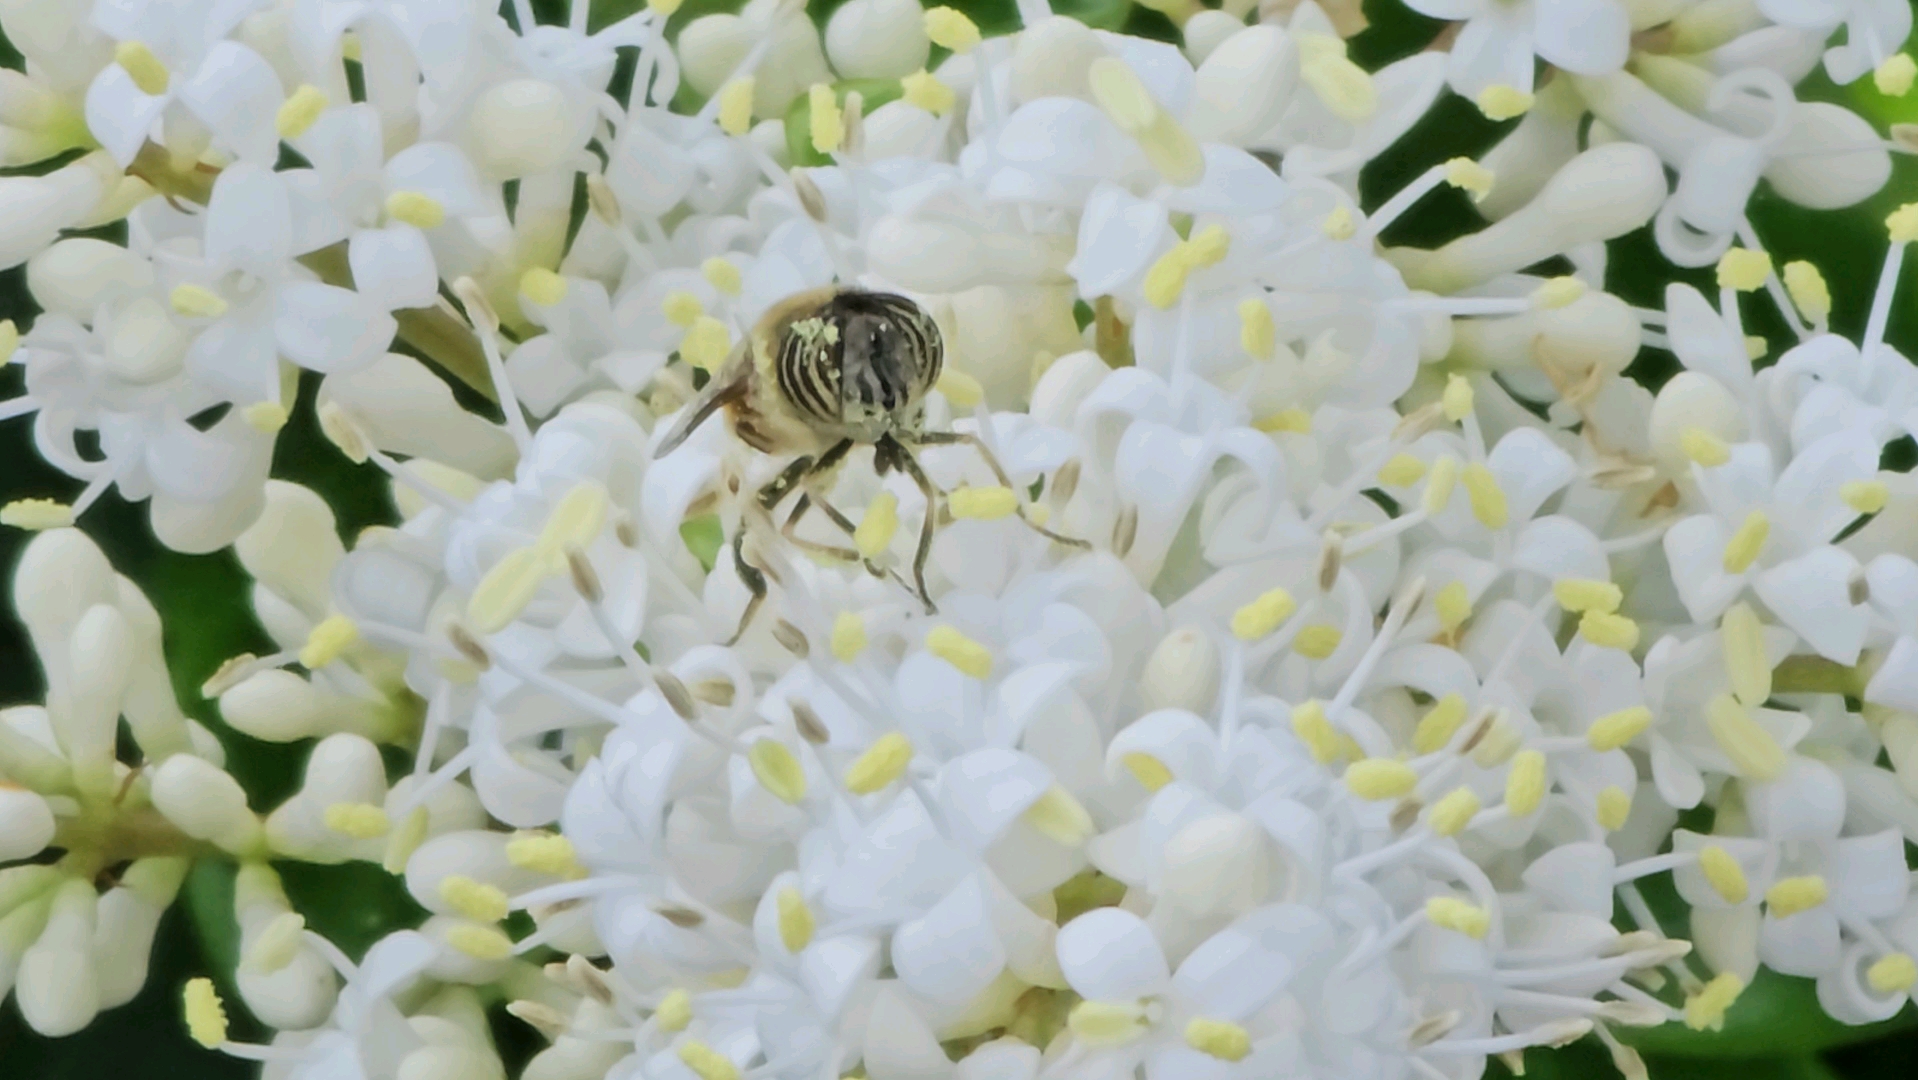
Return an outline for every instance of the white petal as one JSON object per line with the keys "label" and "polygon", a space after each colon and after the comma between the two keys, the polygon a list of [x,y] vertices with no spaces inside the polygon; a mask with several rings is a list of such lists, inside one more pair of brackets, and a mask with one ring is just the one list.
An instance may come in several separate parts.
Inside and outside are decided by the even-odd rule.
{"label": "white petal", "polygon": [[224,169],[214,184],[206,215],[205,249],[207,260],[216,266],[242,269],[264,276],[283,273],[283,262],[291,255],[292,235],[289,196],[283,180],[267,169],[244,160]]}
{"label": "white petal", "polygon": [[1324,918],[1307,906],[1283,903],[1249,913],[1200,945],[1180,964],[1173,981],[1175,989],[1195,1011],[1214,1018],[1236,1020],[1258,1011],[1280,992],[1298,971],[1331,944],[1331,929]]}
{"label": "white petal", "polygon": [[1629,51],[1630,22],[1624,5],[1615,0],[1536,0],[1534,27],[1535,47],[1541,58],[1557,66],[1582,75],[1608,74],[1622,67]]}
{"label": "white petal", "polygon": [[1013,821],[1043,795],[1052,782],[1045,767],[1029,755],[1007,748],[989,747],[971,752],[950,762],[941,770],[939,782],[942,800],[955,816],[955,824],[963,825],[967,839],[981,849],[997,838]]}
{"label": "white petal", "polygon": [[349,260],[356,292],[376,299],[388,309],[429,307],[438,300],[438,276],[432,252],[423,234],[416,227],[401,224],[379,229],[362,229],[353,234],[349,242]]}
{"label": "white petal", "polygon": [[1006,963],[1006,952],[994,930],[988,911],[985,891],[977,874],[966,877],[952,892],[922,916],[900,925],[893,938],[891,952],[894,967],[904,985],[932,1000],[958,1005],[972,1000],[996,978]]}
{"label": "white petal", "polygon": [[153,131],[169,101],[168,97],[148,95],[138,89],[124,68],[117,64],[107,64],[87,89],[85,112],[88,130],[122,167],[130,164]]}
{"label": "white petal", "polygon": [[273,68],[254,50],[233,41],[218,41],[208,51],[199,69],[179,90],[179,100],[199,117],[224,147],[244,159],[270,167],[277,159],[280,139],[276,127],[276,114],[285,96]]}
{"label": "white petal", "polygon": [[1870,608],[1850,601],[1850,579],[1859,566],[1854,558],[1840,549],[1824,545],[1801,557],[1783,562],[1757,576],[1752,585],[1760,598],[1793,630],[1822,655],[1847,667],[1856,661],[1870,626]]}
{"label": "white petal", "polygon": [[1600,917],[1609,917],[1613,907],[1615,857],[1605,845],[1597,842],[1563,844],[1535,860],[1521,875],[1526,885],[1547,899],[1553,907],[1585,912]]}
{"label": "white petal", "polygon": [[324,373],[364,366],[383,354],[398,330],[394,318],[369,297],[353,291],[319,283],[297,282],[284,285],[276,295],[274,331],[281,353],[295,364]]}
{"label": "white petal", "polygon": [[1134,1000],[1163,992],[1172,976],[1157,938],[1141,918],[1119,908],[1098,908],[1074,919],[1060,929],[1056,944],[1061,969],[1073,989],[1087,999],[1117,1002]]}

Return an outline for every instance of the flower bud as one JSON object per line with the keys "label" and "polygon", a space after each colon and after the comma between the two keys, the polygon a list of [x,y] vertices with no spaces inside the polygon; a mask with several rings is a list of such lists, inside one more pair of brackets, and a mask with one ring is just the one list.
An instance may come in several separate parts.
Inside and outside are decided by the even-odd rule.
{"label": "flower bud", "polygon": [[1201,628],[1189,624],[1174,630],[1162,639],[1148,658],[1139,680],[1143,711],[1151,711],[1164,708],[1178,708],[1203,716],[1209,712],[1215,696],[1219,673],[1217,648]]}
{"label": "flower bud", "polygon": [[292,671],[274,668],[255,673],[220,695],[220,712],[229,725],[251,737],[270,742],[290,742],[345,730],[364,732],[379,731],[380,721],[370,703],[323,690]]}
{"label": "flower bud", "polygon": [[1746,435],[1745,409],[1722,384],[1700,372],[1682,371],[1669,380],[1660,390],[1653,404],[1648,422],[1650,446],[1661,468],[1670,473],[1689,475],[1690,459],[1684,448],[1686,432],[1701,431],[1727,443],[1740,442]]}
{"label": "flower bud", "polygon": [[1183,50],[1194,67],[1201,66],[1220,45],[1245,28],[1244,20],[1223,10],[1203,9],[1188,19],[1182,28]]}
{"label": "flower bud", "polygon": [[1299,60],[1295,46],[1284,31],[1271,24],[1242,28],[1213,50],[1196,72],[1193,101],[1188,123],[1195,139],[1242,145],[1269,131],[1286,110],[1298,78]]}
{"label": "flower bud", "polygon": [[297,605],[312,622],[325,618],[330,606],[330,575],[344,552],[333,513],[323,498],[301,485],[270,479],[265,486],[266,504],[259,518],[234,543],[235,552],[248,574],[274,592]]}
{"label": "flower bud", "polygon": [[473,1045],[429,1045],[413,1051],[400,1061],[395,1080],[504,1080],[505,1070],[497,1056]]}
{"label": "flower bud", "polygon": [[864,118],[864,136],[867,156],[875,160],[891,157],[908,157],[917,154],[931,142],[939,128],[938,118],[905,100],[896,100],[880,106]]}
{"label": "flower bud", "polygon": [[1106,55],[1106,51],[1090,28],[1077,20],[1063,16],[1051,16],[1030,26],[1018,35],[1013,52],[1010,86],[1015,102],[1024,103],[1046,97],[1071,97],[1091,102],[1088,72],[1092,63]]}
{"label": "flower bud", "polygon": [[683,28],[676,43],[683,74],[689,85],[703,96],[710,97],[717,93],[747,54],[755,37],[754,30],[742,16],[731,14],[712,14],[695,19]]}
{"label": "flower bud", "polygon": [[88,219],[117,182],[121,172],[104,152],[96,152],[56,171],[40,176],[0,177],[0,270],[17,266],[53,243],[62,230],[75,227]]}
{"label": "flower bud", "polygon": [[120,884],[99,897],[93,948],[99,986],[100,1008],[112,1008],[130,1001],[145,984],[155,935],[162,915],[173,902],[191,864],[186,858],[148,858],[134,862],[121,877]]}
{"label": "flower bud", "polygon": [[523,177],[552,170],[583,144],[587,127],[560,87],[542,80],[521,78],[498,83],[482,91],[474,103],[468,123],[474,162],[489,178],[501,180]]}
{"label": "flower bud", "polygon": [[389,352],[362,369],[328,375],[321,385],[319,403],[335,402],[352,416],[361,436],[380,450],[415,458],[427,458],[486,480],[510,476],[518,450],[505,429],[458,405],[445,381],[416,359]]}
{"label": "flower bud", "polygon": [[98,305],[115,301],[151,287],[154,278],[151,263],[123,246],[90,238],[72,238],[58,241],[28,260],[27,278],[30,291],[43,309],[69,316],[86,323],[92,323]]}
{"label": "flower bud", "polygon": [[64,708],[50,709],[54,732],[74,769],[76,782],[87,792],[105,794],[116,782],[114,775],[116,744],[122,703],[132,671],[132,633],[126,618],[116,607],[100,603],[89,609],[74,626],[68,639],[68,669],[72,678],[64,698]]}
{"label": "flower bud", "polygon": [[825,31],[825,50],[832,67],[842,78],[898,79],[924,68],[931,48],[925,33],[921,5],[914,0],[850,0],[834,12]]}
{"label": "flower bud", "polygon": [[14,608],[33,636],[34,646],[48,670],[49,683],[57,683],[66,675],[66,638],[72,627],[90,607],[114,600],[116,575],[103,554],[91,539],[77,529],[65,528],[41,532],[28,544],[12,581]]}
{"label": "flower bud", "polygon": [[149,385],[170,379],[181,370],[191,337],[159,301],[151,297],[138,297],[122,305],[114,312],[104,331],[102,358],[107,369],[117,378],[136,385]]}
{"label": "flower bud", "polygon": [[35,943],[26,950],[20,964],[14,997],[27,1024],[44,1037],[60,1037],[79,1031],[92,1021],[101,1007],[101,993],[95,970],[93,943],[99,898],[90,879],[70,879],[55,893],[46,926]]}
{"label": "flower bud", "polygon": [[31,858],[38,854],[52,842],[56,825],[53,814],[45,799],[36,793],[0,780],[0,864]]}
{"label": "flower bud", "polygon": [[378,747],[362,735],[336,732],[314,746],[298,793],[267,816],[266,830],[276,850],[298,854],[312,861],[338,862],[355,854],[364,854],[368,843],[383,851],[386,825],[377,818],[388,797],[384,766]]}
{"label": "flower bud", "polygon": [[152,773],[151,795],[155,808],[188,835],[196,839],[207,840],[234,854],[247,855],[255,853],[263,839],[259,822],[248,806],[245,792],[230,774],[196,756],[175,754]]}
{"label": "flower bud", "polygon": [[1221,813],[1205,816],[1184,827],[1165,844],[1163,881],[1166,897],[1184,909],[1198,915],[1237,915],[1266,901],[1268,889],[1269,854],[1261,830],[1239,814]]}
{"label": "flower bud", "polygon": [[1840,105],[1816,102],[1797,104],[1789,131],[1775,148],[1763,174],[1779,195],[1794,203],[1813,209],[1835,209],[1856,204],[1880,190],[1891,176],[1890,152],[1876,145],[1879,139],[1870,122]]}
{"label": "flower bud", "polygon": [[1622,371],[1639,352],[1642,327],[1628,305],[1611,294],[1589,292],[1563,307],[1534,310],[1510,317],[1453,320],[1452,355],[1486,365],[1504,368],[1542,367],[1561,376],[1563,382],[1578,382],[1595,369],[1609,375]]}

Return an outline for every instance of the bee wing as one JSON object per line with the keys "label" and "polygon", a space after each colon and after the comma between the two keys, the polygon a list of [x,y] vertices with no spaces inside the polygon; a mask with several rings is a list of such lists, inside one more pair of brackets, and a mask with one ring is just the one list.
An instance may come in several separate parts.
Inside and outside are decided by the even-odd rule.
{"label": "bee wing", "polygon": [[749,390],[750,368],[741,365],[745,352],[742,346],[716,373],[692,404],[683,410],[671,429],[655,450],[654,459],[659,460],[674,450],[719,409],[746,396]]}

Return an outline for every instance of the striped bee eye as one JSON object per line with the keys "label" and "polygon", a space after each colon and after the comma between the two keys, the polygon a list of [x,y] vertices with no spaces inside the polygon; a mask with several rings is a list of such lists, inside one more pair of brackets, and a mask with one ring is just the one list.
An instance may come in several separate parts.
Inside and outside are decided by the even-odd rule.
{"label": "striped bee eye", "polygon": [[943,361],[943,343],[932,317],[911,300],[897,295],[847,289],[835,292],[814,310],[790,321],[779,338],[775,372],[781,394],[800,413],[821,424],[837,424],[894,415],[915,407],[937,380]]}

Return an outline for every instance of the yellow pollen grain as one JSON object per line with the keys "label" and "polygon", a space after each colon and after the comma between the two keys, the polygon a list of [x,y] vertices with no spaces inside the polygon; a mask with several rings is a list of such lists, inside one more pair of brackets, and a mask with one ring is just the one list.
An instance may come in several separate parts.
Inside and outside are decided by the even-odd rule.
{"label": "yellow pollen grain", "polygon": [[864,619],[856,613],[842,610],[835,618],[830,639],[830,648],[835,658],[843,663],[852,661],[867,647],[868,639]]}
{"label": "yellow pollen grain", "polygon": [[865,559],[875,559],[888,549],[897,531],[899,523],[897,512],[898,501],[896,495],[883,491],[874,496],[861,520],[854,530],[853,543]]}
{"label": "yellow pollen grain", "polygon": [[923,17],[923,26],[928,39],[934,44],[957,54],[965,54],[981,43],[982,35],[976,24],[959,10],[948,6],[937,6],[925,10]]}
{"label": "yellow pollen grain", "polygon": [[1446,896],[1436,896],[1428,899],[1425,906],[1425,913],[1429,922],[1438,927],[1454,931],[1475,939],[1484,939],[1490,930],[1490,914],[1484,909],[1459,898]]}
{"label": "yellow pollen grain", "polygon": [[1534,95],[1507,84],[1495,84],[1485,88],[1477,97],[1476,104],[1484,116],[1493,121],[1503,121],[1522,115],[1530,109],[1534,102]]}
{"label": "yellow pollen grain", "polygon": [[1042,835],[1063,846],[1075,848],[1085,843],[1095,832],[1095,825],[1089,813],[1064,787],[1054,784],[1021,815],[1023,820]]}
{"label": "yellow pollen grain", "polygon": [[1824,878],[1818,875],[1804,875],[1786,878],[1775,882],[1767,891],[1765,897],[1768,913],[1775,918],[1783,918],[1818,907],[1825,902],[1829,894],[1828,886]]}
{"label": "yellow pollen grain", "polygon": [[1649,727],[1654,717],[1649,709],[1641,705],[1633,706],[1603,715],[1593,722],[1586,734],[1586,741],[1593,750],[1603,752],[1619,749],[1628,744]]}
{"label": "yellow pollen grain", "polygon": [[1772,670],[1765,651],[1762,625],[1754,610],[1746,603],[1740,602],[1727,609],[1721,620],[1720,629],[1723,658],[1734,696],[1747,707],[1754,707],[1761,704],[1771,696]]}
{"label": "yellow pollen grain", "polygon": [[1424,461],[1408,453],[1399,453],[1394,456],[1378,471],[1377,480],[1386,487],[1402,488],[1414,485],[1425,476],[1427,470]]}
{"label": "yellow pollen grain", "polygon": [[949,625],[943,624],[932,629],[924,641],[929,652],[950,664],[962,673],[976,679],[984,680],[989,677],[993,669],[993,658],[988,648]]}
{"label": "yellow pollen grain", "polygon": [[1251,1054],[1251,1036],[1245,1027],[1228,1021],[1196,1016],[1186,1024],[1183,1034],[1186,1042],[1191,1048],[1214,1058],[1230,1062],[1239,1062]]}
{"label": "yellow pollen grain", "polygon": [[1239,346],[1249,357],[1259,360],[1270,360],[1276,353],[1276,329],[1269,305],[1260,298],[1250,297],[1241,301],[1237,308],[1240,324]]}
{"label": "yellow pollen grain", "polygon": [[1430,467],[1426,488],[1421,498],[1420,509],[1429,516],[1434,516],[1441,512],[1449,502],[1458,479],[1459,465],[1458,459],[1446,454],[1435,460]]}
{"label": "yellow pollen grain", "polygon": [[1740,574],[1748,570],[1757,559],[1769,536],[1770,524],[1766,515],[1761,510],[1752,510],[1727,542],[1723,551],[1722,566],[1726,573]]}
{"label": "yellow pollen grain", "polygon": [[743,283],[741,273],[736,264],[721,256],[713,256],[704,260],[701,265],[701,276],[716,290],[725,295],[738,295],[742,291]]}
{"label": "yellow pollen grain", "polygon": [[1294,707],[1290,713],[1290,724],[1295,735],[1306,748],[1316,762],[1326,764],[1339,758],[1343,750],[1340,734],[1330,722],[1320,701],[1310,699]]}
{"label": "yellow pollen grain", "polygon": [[1537,810],[1546,792],[1547,785],[1545,756],[1538,750],[1523,750],[1513,755],[1508,772],[1504,798],[1505,807],[1514,817],[1525,817]]}
{"label": "yellow pollen grain", "polygon": [[1762,288],[1772,272],[1772,258],[1766,251],[1736,247],[1726,251],[1717,264],[1716,275],[1719,287],[1749,292]]}
{"label": "yellow pollen grain", "polygon": [[1707,883],[1722,900],[1731,905],[1743,904],[1749,895],[1749,885],[1741,865],[1726,849],[1718,845],[1708,845],[1698,852],[1699,868]]}
{"label": "yellow pollen grain", "polygon": [[951,87],[924,69],[901,78],[902,95],[908,103],[936,116],[943,116],[956,105],[956,94]]}
{"label": "yellow pollen grain", "polygon": [[402,190],[390,193],[383,203],[387,218],[422,229],[433,229],[445,221],[445,208],[437,199],[418,191]]}
{"label": "yellow pollen grain", "polygon": [[813,84],[808,91],[809,113],[809,133],[811,145],[816,152],[823,154],[831,154],[839,151],[845,136],[844,117],[832,87],[824,82]]}
{"label": "yellow pollen grain", "polygon": [[748,765],[761,786],[781,801],[796,805],[806,797],[807,783],[804,768],[790,749],[775,739],[763,738],[753,743],[747,753]]}
{"label": "yellow pollen grain", "polygon": [[509,862],[516,867],[560,877],[573,877],[581,869],[573,845],[565,836],[545,833],[529,833],[516,836],[506,844],[506,854]]}
{"label": "yellow pollen grain", "polygon": [[1462,421],[1474,411],[1475,393],[1469,381],[1462,375],[1452,374],[1447,377],[1446,385],[1441,397],[1441,405],[1446,421],[1456,423]]}
{"label": "yellow pollen grain", "polygon": [[1725,441],[1709,431],[1695,426],[1682,430],[1680,437],[1680,449],[1687,459],[1702,467],[1709,468],[1720,466],[1730,460],[1730,447]]}
{"label": "yellow pollen grain", "polygon": [[1640,630],[1635,621],[1623,615],[1588,610],[1580,617],[1579,634],[1589,642],[1600,647],[1629,652],[1636,648],[1640,638]]}
{"label": "yellow pollen grain", "polygon": [[1908,53],[1897,53],[1887,58],[1873,72],[1874,87],[1882,94],[1892,97],[1901,97],[1909,93],[1918,77],[1918,64]]}
{"label": "yellow pollen grain", "polygon": [[1438,590],[1434,597],[1434,606],[1442,631],[1449,635],[1454,633],[1471,617],[1473,609],[1468,589],[1463,582],[1454,580]]}
{"label": "yellow pollen grain", "polygon": [[192,284],[180,284],[173,289],[169,297],[170,305],[176,313],[192,318],[216,318],[225,313],[229,306],[226,300],[205,287]]}
{"label": "yellow pollen grain", "polygon": [[676,1033],[688,1027],[693,1017],[691,994],[683,989],[674,989],[661,998],[653,1013],[653,1019],[659,1029],[668,1033]]}
{"label": "yellow pollen grain", "polygon": [[1549,279],[1531,293],[1530,302],[1534,307],[1546,310],[1561,309],[1577,301],[1587,293],[1588,288],[1582,280],[1574,276],[1566,275]]}
{"label": "yellow pollen grain", "polygon": [[1869,966],[1866,972],[1867,982],[1875,992],[1881,995],[1899,994],[1910,990],[1918,981],[1918,965],[1909,954],[1899,952],[1885,955]]}
{"label": "yellow pollen grain", "polygon": [[751,129],[755,88],[755,80],[750,74],[731,79],[722,86],[719,93],[718,123],[723,132],[732,136],[743,136]]}
{"label": "yellow pollen grain", "polygon": [[1632,795],[1622,788],[1614,785],[1609,785],[1599,791],[1596,799],[1595,816],[1599,826],[1608,832],[1616,831],[1623,827],[1629,817],[1633,802]]}
{"label": "yellow pollen grain", "polygon": [[1157,757],[1146,752],[1134,751],[1121,755],[1121,762],[1129,774],[1149,793],[1155,793],[1175,779],[1169,768]]}
{"label": "yellow pollen grain", "polygon": [[1470,788],[1462,786],[1455,789],[1433,804],[1427,816],[1427,823],[1435,835],[1446,837],[1455,836],[1464,830],[1481,808],[1481,800]]}
{"label": "yellow pollen grain", "polygon": [[1507,499],[1495,476],[1485,464],[1475,462],[1464,468],[1461,479],[1468,493],[1470,507],[1474,516],[1481,524],[1490,529],[1501,529],[1509,522],[1509,512]]}
{"label": "yellow pollen grain", "polygon": [[1787,262],[1783,268],[1783,281],[1792,302],[1806,319],[1815,324],[1823,324],[1828,320],[1832,305],[1832,299],[1827,282],[1815,265],[1805,260]]}
{"label": "yellow pollen grain", "polygon": [[1492,170],[1467,157],[1456,157],[1445,162],[1445,183],[1467,192],[1475,202],[1482,201],[1492,190],[1495,178]]}
{"label": "yellow pollen grain", "polygon": [[956,519],[997,520],[1010,516],[1018,510],[1018,497],[1011,489],[996,485],[990,486],[957,488],[948,495],[947,505]]}
{"label": "yellow pollen grain", "polygon": [[323,822],[330,831],[355,839],[374,839],[386,835],[390,827],[390,820],[382,807],[368,803],[354,803],[342,802],[326,806],[323,815]]}
{"label": "yellow pollen grain", "polygon": [[1744,982],[1737,976],[1729,972],[1722,972],[1713,978],[1697,993],[1687,998],[1684,1008],[1684,1021],[1691,1030],[1718,1030],[1723,1026],[1726,1013],[1744,989]]}
{"label": "yellow pollen grain", "polygon": [[450,875],[441,881],[438,891],[441,899],[457,913],[476,922],[491,923],[505,918],[510,908],[509,899],[504,891],[493,885],[480,882],[465,875]]}
{"label": "yellow pollen grain", "polygon": [[276,113],[275,121],[276,131],[282,139],[293,139],[306,132],[323,113],[328,103],[326,94],[313,84],[302,84],[282,102]]}
{"label": "yellow pollen grain", "polygon": [[1918,239],[1918,203],[1908,203],[1902,205],[1886,217],[1886,225],[1891,241],[1896,244],[1910,243]]}
{"label": "yellow pollen grain", "polygon": [[189,980],[184,989],[183,999],[185,1019],[191,1038],[205,1049],[217,1049],[227,1041],[228,1022],[224,1006],[210,979],[202,977]]}
{"label": "yellow pollen grain", "polygon": [[775,897],[778,930],[781,942],[789,953],[797,953],[811,943],[816,929],[816,922],[813,912],[798,889],[789,886],[781,889]]}
{"label": "yellow pollen grain", "polygon": [[1410,794],[1417,784],[1418,776],[1409,764],[1395,759],[1374,757],[1353,762],[1344,772],[1345,786],[1357,797],[1371,801],[1396,800]]}
{"label": "yellow pollen grain", "polygon": [[896,731],[880,737],[848,767],[844,777],[844,786],[854,795],[869,795],[884,789],[904,775],[914,755],[914,747],[906,736]]}
{"label": "yellow pollen grain", "polygon": [[1889,499],[1889,488],[1882,480],[1853,480],[1842,483],[1839,492],[1841,500],[1851,509],[1861,514],[1875,514],[1883,510]]}
{"label": "yellow pollen grain", "polygon": [[1774,779],[1783,772],[1787,761],[1785,752],[1769,732],[1759,725],[1742,705],[1729,694],[1718,694],[1707,703],[1706,712],[1707,728],[1719,747],[1726,755],[1739,775],[1749,779],[1764,781]]}
{"label": "yellow pollen grain", "polygon": [[1231,621],[1232,633],[1241,640],[1249,642],[1260,640],[1277,630],[1296,610],[1296,603],[1290,593],[1281,586],[1267,591],[1235,611]]}
{"label": "yellow pollen grain", "polygon": [[1440,697],[1419,721],[1413,732],[1413,746],[1415,753],[1422,755],[1436,752],[1448,745],[1467,717],[1468,705],[1462,695],[1452,691]]}
{"label": "yellow pollen grain", "polygon": [[535,304],[542,307],[551,307],[562,302],[568,291],[567,279],[554,271],[541,267],[532,267],[523,272],[519,281],[519,293]]}
{"label": "yellow pollen grain", "polygon": [[0,525],[35,532],[71,526],[74,521],[72,507],[50,499],[29,498],[11,501],[0,508]]}
{"label": "yellow pollen grain", "polygon": [[165,92],[170,82],[170,74],[165,66],[145,43],[135,40],[121,41],[115,48],[114,60],[128,75],[139,90],[147,95],[158,95]]}
{"label": "yellow pollen grain", "polygon": [[677,1055],[683,1064],[702,1080],[740,1080],[740,1070],[730,1059],[704,1042],[689,1039],[678,1044]]}
{"label": "yellow pollen grain", "polygon": [[334,614],[319,622],[309,634],[298,656],[299,662],[310,670],[317,670],[328,665],[359,640],[359,630],[352,620],[343,615]]}
{"label": "yellow pollen grain", "polygon": [[732,349],[732,336],[725,324],[710,315],[700,315],[682,338],[679,349],[681,357],[692,366],[713,373],[722,365]]}
{"label": "yellow pollen grain", "polygon": [[1581,614],[1587,611],[1615,612],[1623,601],[1622,588],[1613,582],[1600,580],[1567,578],[1555,581],[1553,585],[1554,598],[1564,610]]}
{"label": "yellow pollen grain", "polygon": [[1312,429],[1312,418],[1310,413],[1300,408],[1290,408],[1258,418],[1252,424],[1255,429],[1268,434],[1284,433],[1293,434],[1309,434]]}
{"label": "yellow pollen grain", "polygon": [[1342,641],[1342,633],[1337,627],[1326,624],[1312,624],[1302,628],[1292,641],[1292,648],[1295,653],[1313,660],[1324,660],[1337,650]]}

